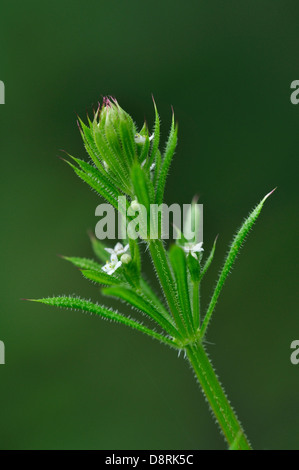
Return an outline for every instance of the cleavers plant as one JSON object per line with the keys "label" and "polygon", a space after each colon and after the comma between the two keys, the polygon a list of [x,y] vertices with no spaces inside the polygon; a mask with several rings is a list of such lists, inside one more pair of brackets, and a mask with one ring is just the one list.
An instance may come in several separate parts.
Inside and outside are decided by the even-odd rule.
{"label": "cleavers plant", "polygon": [[[88,312],[129,326],[179,351],[183,350],[226,440],[230,449],[249,450],[251,446],[234,411],[229,402],[205,350],[203,342],[221,291],[238,253],[247,235],[260,213],[269,192],[249,215],[235,235],[231,244],[206,312],[200,313],[200,290],[201,282],[213,259],[216,241],[204,262],[202,258],[202,243],[197,240],[187,241],[182,234],[167,250],[163,240],[159,223],[157,238],[150,238],[150,229],[153,222],[150,215],[146,215],[147,219],[140,231],[139,239],[129,237],[123,245],[118,242],[114,248],[107,247],[92,234],[91,241],[97,261],[76,257],[64,257],[79,268],[85,278],[103,286],[102,293],[107,296],[116,297],[129,304],[138,312],[148,317],[153,327],[146,326],[138,320],[124,315],[105,306],[77,297],[52,297],[34,300],[45,304]],[[172,114],[172,123],[164,151],[160,152],[160,118],[154,101],[155,119],[153,132],[150,136],[146,123],[138,133],[135,123],[114,98],[104,98],[103,102],[87,125],[79,119],[79,126],[83,141],[89,157],[89,162],[71,156],[67,162],[79,177],[116,209],[119,210],[118,197],[125,196],[125,211],[132,215],[143,205],[149,214],[150,205],[163,203],[165,184],[177,143],[177,127]],[[163,303],[141,273],[140,243],[146,244],[164,297]],[[191,217],[196,226],[196,206],[191,204]]]}

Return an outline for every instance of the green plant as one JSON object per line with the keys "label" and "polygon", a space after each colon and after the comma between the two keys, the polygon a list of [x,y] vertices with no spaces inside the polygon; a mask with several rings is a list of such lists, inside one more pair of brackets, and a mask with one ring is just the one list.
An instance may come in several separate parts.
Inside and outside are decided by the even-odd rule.
{"label": "green plant", "polygon": [[[50,305],[86,311],[131,327],[177,350],[183,350],[208,401],[230,449],[251,449],[250,445],[238,419],[227,398],[204,348],[203,342],[221,291],[238,253],[247,235],[260,213],[266,199],[271,193],[265,196],[245,220],[233,239],[206,312],[200,313],[200,290],[201,282],[213,259],[216,245],[216,239],[210,253],[204,262],[202,244],[197,239],[187,240],[183,234],[167,250],[162,239],[162,217],[154,220],[150,212],[151,205],[163,203],[166,180],[177,143],[177,128],[173,117],[164,152],[160,152],[160,119],[154,102],[155,120],[153,133],[150,137],[146,123],[138,133],[132,118],[113,99],[106,99],[87,125],[79,119],[79,125],[84,144],[90,158],[89,162],[71,156],[67,161],[78,176],[115,208],[128,216],[124,225],[126,229],[134,219],[133,215],[143,207],[147,210],[139,216],[139,239],[130,236],[124,245],[117,243],[113,249],[105,246],[92,235],[91,240],[95,255],[101,263],[86,258],[64,257],[79,268],[85,278],[103,286],[102,291],[104,295],[121,299],[149,318],[154,326],[146,326],[139,321],[106,307],[78,297],[56,297],[39,299],[34,301]],[[161,302],[141,273],[140,243],[146,243],[165,301]],[[196,205],[193,201],[188,215],[196,229],[198,222]],[[152,238],[151,233],[154,223],[158,237]],[[123,196],[123,205],[119,207],[118,200]]]}

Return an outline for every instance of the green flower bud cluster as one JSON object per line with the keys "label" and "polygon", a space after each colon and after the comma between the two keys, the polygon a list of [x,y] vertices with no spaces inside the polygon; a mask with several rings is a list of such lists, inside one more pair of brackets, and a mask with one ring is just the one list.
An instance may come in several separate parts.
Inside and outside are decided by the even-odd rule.
{"label": "green flower bud cluster", "polygon": [[121,108],[115,98],[103,98],[103,103],[94,114],[94,120],[88,120],[88,126],[79,118],[79,125],[82,137],[87,151],[99,173],[98,178],[105,181],[133,199],[135,192],[131,180],[131,171],[133,166],[137,164],[147,170],[146,160],[150,149],[150,139],[145,123],[138,133],[135,123],[129,114]]}

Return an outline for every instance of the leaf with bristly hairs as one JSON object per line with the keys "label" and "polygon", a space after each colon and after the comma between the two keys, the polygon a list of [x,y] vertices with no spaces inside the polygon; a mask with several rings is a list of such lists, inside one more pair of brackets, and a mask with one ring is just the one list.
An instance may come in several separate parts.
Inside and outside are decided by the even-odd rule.
{"label": "leaf with bristly hairs", "polygon": [[68,309],[79,310],[89,313],[98,315],[103,318],[123,324],[139,331],[170,346],[177,348],[176,342],[144,326],[139,322],[123,315],[113,310],[78,297],[69,297],[61,296],[59,297],[54,297],[39,299],[27,299],[27,300]]}
{"label": "leaf with bristly hairs", "polygon": [[154,202],[154,189],[151,181],[149,177],[145,172],[140,166],[140,165],[136,163],[133,166],[131,170],[131,177],[133,184],[134,190],[137,197],[138,203],[143,204],[149,213],[150,208],[150,204]]}
{"label": "leaf with bristly hairs", "polygon": [[71,159],[77,163],[81,170],[85,172],[86,174],[90,174],[92,176],[96,179],[100,180],[103,185],[105,184],[106,188],[116,197],[118,198],[119,196],[123,194],[118,187],[118,183],[106,172],[102,173],[99,172],[99,170],[85,161],[72,156],[72,155],[68,154],[68,155]]}
{"label": "leaf with bristly hairs", "polygon": [[134,138],[136,133],[136,129],[134,123],[132,119],[125,111],[121,110],[120,114],[119,129],[119,134],[121,139],[123,151],[126,155],[126,156],[131,165],[137,156],[136,149],[136,144]]}
{"label": "leaf with bristly hairs", "polygon": [[217,302],[218,298],[223,287],[226,279],[230,272],[238,253],[244,242],[250,230],[253,226],[257,219],[267,198],[272,194],[274,190],[265,196],[262,200],[254,209],[245,220],[241,227],[238,231],[234,237],[220,274],[215,288],[208,307],[201,329],[201,336],[202,338],[205,334],[209,324]]}
{"label": "leaf with bristly hairs", "polygon": [[147,163],[146,164],[146,165],[148,169],[151,165],[151,164],[155,162],[157,152],[158,152],[159,145],[160,139],[160,119],[156,105],[156,104],[153,98],[154,109],[155,111],[155,120],[154,129],[153,134],[154,132],[154,137],[152,146],[152,150],[150,156]]}
{"label": "leaf with bristly hairs", "polygon": [[115,276],[109,275],[102,270],[101,271],[97,271],[90,269],[83,269],[81,272],[85,278],[102,285],[105,286],[113,286],[125,282]]}
{"label": "leaf with bristly hairs", "polygon": [[74,165],[71,162],[67,161],[67,162],[73,169],[76,174],[93,189],[105,199],[112,205],[117,209],[118,209],[118,198],[117,194],[114,193],[116,192],[110,192],[110,190],[107,190],[106,185],[99,179],[98,179],[90,174],[88,174],[83,171],[79,169]]}
{"label": "leaf with bristly hairs", "polygon": [[156,196],[156,200],[157,204],[162,204],[163,200],[164,193],[166,181],[170,166],[171,162],[173,158],[177,143],[177,136],[178,128],[174,121],[174,114],[172,117],[172,122],[169,136],[164,154],[160,172],[157,184]]}
{"label": "leaf with bristly hairs", "polygon": [[72,263],[72,264],[80,269],[89,269],[95,271],[101,271],[102,266],[98,263],[93,260],[87,258],[75,257],[71,257],[63,256],[62,258]]}
{"label": "leaf with bristly hairs", "polygon": [[93,129],[85,125],[83,121],[79,118],[78,119],[78,123],[82,139],[83,139],[84,145],[87,152],[90,157],[101,173],[105,172],[105,170],[103,164],[103,160],[95,144],[93,137]]}
{"label": "leaf with bristly hairs", "polygon": [[218,236],[217,236],[213,244],[213,246],[207,259],[204,265],[200,274],[199,281],[201,281],[204,276],[205,275],[213,260],[216,247],[216,244]]}
{"label": "leaf with bristly hairs", "polygon": [[181,338],[181,336],[175,328],[172,320],[164,317],[159,310],[157,310],[154,304],[153,304],[143,296],[142,292],[136,292],[130,288],[122,287],[124,286],[119,286],[115,287],[110,287],[102,289],[102,293],[107,296],[112,296],[123,300],[135,308],[146,314],[154,321],[164,329],[167,333],[175,338]]}
{"label": "leaf with bristly hairs", "polygon": [[175,244],[171,246],[169,253],[169,258],[175,276],[177,289],[182,312],[184,313],[184,321],[190,334],[193,329],[193,324],[191,306],[190,302],[188,281],[187,274],[186,256],[182,248]]}

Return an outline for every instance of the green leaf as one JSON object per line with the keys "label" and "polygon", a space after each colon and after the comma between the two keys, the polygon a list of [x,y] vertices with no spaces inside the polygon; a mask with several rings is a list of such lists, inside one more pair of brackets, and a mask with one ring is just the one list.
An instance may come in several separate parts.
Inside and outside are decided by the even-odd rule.
{"label": "green leaf", "polygon": [[145,168],[149,167],[148,166],[149,159],[147,158],[148,156],[149,149],[150,145],[150,141],[148,136],[147,134],[144,144],[139,144],[142,145],[142,150],[141,150],[139,159],[140,163],[143,163],[144,160],[146,160],[145,164]]}
{"label": "green leaf", "polygon": [[89,235],[91,242],[93,251],[97,258],[101,261],[105,263],[106,261],[110,259],[110,255],[105,249],[105,245],[96,238],[93,233],[89,233]]}
{"label": "green leaf", "polygon": [[89,269],[95,271],[101,271],[101,265],[98,263],[92,260],[87,258],[75,257],[71,257],[63,256],[63,259],[67,260],[80,269]]}
{"label": "green leaf", "polygon": [[83,160],[76,158],[71,155],[68,154],[69,157],[72,158],[85,173],[100,181],[106,188],[109,191],[113,194],[115,198],[117,198],[122,195],[117,186],[118,186],[118,182],[110,177],[107,172],[101,173],[93,166],[91,165],[87,162]]}
{"label": "green leaf", "polygon": [[163,304],[158,297],[153,291],[149,285],[145,280],[141,278],[140,283],[141,288],[143,293],[155,306],[160,312],[169,322],[173,323],[173,319]]}
{"label": "green leaf", "polygon": [[134,162],[136,155],[137,157],[136,150],[135,138],[136,130],[133,121],[127,113],[122,110],[120,114],[119,132],[122,144],[123,152],[125,153],[128,160],[131,164]]}
{"label": "green leaf", "polygon": [[173,114],[171,128],[165,151],[161,168],[157,184],[156,199],[157,204],[161,204],[163,202],[166,180],[169,170],[170,165],[176,148],[177,142],[177,135],[178,129],[174,122],[174,116]]}
{"label": "green leaf", "polygon": [[200,282],[206,273],[211,264],[214,257],[214,256],[216,245],[217,240],[218,236],[217,236],[214,242],[213,246],[209,255],[203,267],[200,276],[200,280],[199,278]]}
{"label": "green leaf", "polygon": [[101,156],[95,144],[93,137],[93,130],[85,125],[83,121],[79,118],[79,122],[81,127],[80,130],[81,136],[83,140],[85,148],[88,154],[101,173],[105,172],[103,165],[103,161]]}
{"label": "green leaf", "polygon": [[135,193],[137,197],[139,203],[145,206],[149,217],[150,208],[150,204],[154,202],[154,189],[149,177],[146,173],[140,166],[138,163],[133,165],[131,172],[131,176]]}
{"label": "green leaf", "polygon": [[154,188],[156,189],[158,179],[162,162],[162,159],[160,151],[158,150],[156,154],[155,169],[154,167],[153,182]]}
{"label": "green leaf", "polygon": [[160,119],[156,105],[156,104],[153,98],[153,101],[155,113],[154,135],[153,141],[151,154],[147,164],[148,169],[151,165],[151,164],[155,162],[157,152],[158,152],[159,145],[160,139]]}
{"label": "green leaf", "polygon": [[250,230],[253,226],[259,215],[262,209],[264,203],[268,197],[272,194],[273,191],[266,195],[263,199],[255,208],[249,215],[233,239],[232,243],[222,269],[219,276],[216,286],[211,299],[201,328],[201,337],[204,337],[209,324],[218,299],[220,293],[233,265],[238,253]]}
{"label": "green leaf", "polygon": [[100,284],[103,285],[107,285],[112,286],[120,284],[122,281],[118,278],[114,276],[108,274],[101,270],[101,271],[89,269],[87,270],[83,269],[81,272],[85,278]]}
{"label": "green leaf", "polygon": [[102,292],[104,295],[116,297],[128,303],[135,308],[146,314],[166,331],[167,333],[175,338],[181,339],[180,335],[172,323],[165,319],[161,314],[155,307],[155,306],[143,297],[141,292],[136,293],[135,291],[130,288],[122,287],[110,287],[102,289]]}
{"label": "green leaf", "polygon": [[79,169],[74,165],[68,161],[66,161],[73,169],[76,174],[93,189],[105,199],[112,205],[117,209],[118,209],[118,199],[117,199],[115,194],[110,192],[102,181],[96,178],[90,174],[88,174],[83,171]]}
{"label": "green leaf", "polygon": [[28,300],[62,308],[80,310],[89,313],[98,315],[103,318],[123,324],[139,331],[172,347],[177,348],[175,342],[164,336],[144,326],[139,322],[123,315],[113,310],[78,297],[67,297],[61,296],[57,297],[38,299],[28,299]]}
{"label": "green leaf", "polygon": [[150,204],[154,201],[154,190],[153,185],[148,174],[142,169],[138,163],[133,165],[131,172],[131,177],[134,189],[134,192],[140,205],[145,206],[139,211],[139,217],[140,221],[139,226],[139,234],[144,240],[150,235],[151,220],[150,216],[151,216]]}
{"label": "green leaf", "polygon": [[187,275],[186,257],[184,252],[182,248],[177,245],[172,245],[170,249],[169,256],[173,271],[175,276],[179,299],[181,307],[184,317],[184,322],[187,326],[189,334],[194,333],[192,314],[189,291]]}
{"label": "green leaf", "polygon": [[176,284],[171,271],[166,251],[161,240],[150,239],[148,244],[150,252],[154,265],[162,290],[178,329],[182,334],[187,336],[186,328],[185,326],[180,304],[177,293]]}

